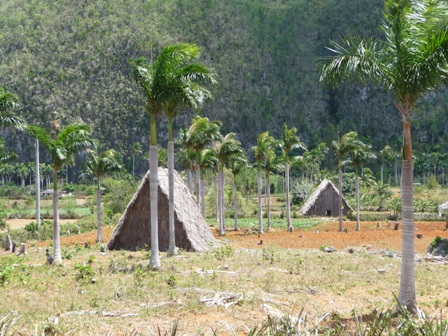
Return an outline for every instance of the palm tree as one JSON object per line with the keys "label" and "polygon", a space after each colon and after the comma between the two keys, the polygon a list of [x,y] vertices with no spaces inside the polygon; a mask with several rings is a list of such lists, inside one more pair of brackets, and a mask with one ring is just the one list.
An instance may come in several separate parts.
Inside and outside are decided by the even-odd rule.
{"label": "palm tree", "polygon": [[445,82],[448,69],[448,19],[447,21],[448,3],[442,0],[385,0],[384,15],[382,28],[385,34],[385,41],[363,40],[356,38],[345,40],[342,44],[334,43],[331,51],[336,54],[330,57],[322,69],[321,80],[328,80],[333,83],[340,82],[345,79],[357,79],[363,82],[369,80],[381,86],[394,94],[394,104],[401,113],[403,122],[402,179],[403,232],[402,237],[402,270],[398,300],[401,306],[413,312],[417,311],[414,268],[414,231],[413,208],[413,171],[411,125],[411,112],[418,99]]}
{"label": "palm tree", "polygon": [[342,232],[344,228],[343,229],[342,214],[342,171],[343,157],[352,151],[355,146],[356,148],[357,142],[357,132],[349,132],[344,134],[341,138],[336,141],[332,141],[332,146],[336,153],[338,161],[339,190],[339,231]]}
{"label": "palm tree", "polygon": [[237,176],[243,169],[247,168],[248,160],[245,152],[243,152],[239,155],[235,155],[231,157],[227,163],[229,168],[233,175],[233,191],[234,213],[234,221],[235,219],[234,227],[234,231],[238,231],[238,218],[237,195]]}
{"label": "palm tree", "polygon": [[360,183],[359,178],[359,169],[362,164],[368,159],[373,159],[377,157],[370,151],[372,145],[368,145],[359,140],[354,143],[355,144],[350,153],[351,157],[351,162],[355,171],[356,200],[356,231],[360,230],[359,206],[359,187]]}
{"label": "palm tree", "polygon": [[101,202],[101,179],[108,174],[118,171],[122,169],[122,167],[117,160],[117,152],[112,149],[111,150],[107,150],[100,155],[94,151],[89,151],[88,155],[87,166],[89,173],[95,177],[97,181],[97,189],[96,193],[97,205],[97,242],[103,242],[102,233]]}
{"label": "palm tree", "polygon": [[260,134],[257,138],[257,145],[252,147],[252,150],[254,154],[255,158],[257,162],[257,171],[258,175],[257,179],[258,183],[258,211],[259,233],[261,234],[263,233],[262,214],[262,166],[264,161],[266,157],[266,153],[268,150],[268,143],[270,138],[269,131],[267,131]]}
{"label": "palm tree", "polygon": [[191,125],[188,130],[188,138],[186,141],[186,148],[191,150],[196,154],[193,158],[193,167],[195,172],[196,180],[196,201],[199,209],[201,203],[200,192],[201,188],[200,183],[200,179],[201,175],[200,171],[200,167],[198,164],[201,153],[209,143],[219,140],[222,136],[219,131],[220,131],[221,123],[220,121],[209,121],[209,119],[205,117],[196,116],[193,120]]}
{"label": "palm tree", "polygon": [[296,136],[297,129],[295,128],[288,129],[286,123],[284,123],[281,136],[281,140],[280,145],[282,150],[284,162],[285,170],[285,183],[286,205],[286,217],[287,221],[288,231],[292,228],[291,224],[290,207],[290,191],[289,193],[290,185],[290,159],[289,154],[291,150],[296,149],[301,149],[306,150],[306,146],[302,143],[297,135]]}
{"label": "palm tree", "polygon": [[219,221],[220,226],[219,233],[220,236],[225,235],[225,223],[224,196],[224,170],[225,164],[235,156],[242,156],[243,150],[240,142],[235,139],[235,133],[229,133],[220,141],[216,141],[214,144],[214,148],[216,155],[218,159],[218,179],[219,211],[220,212]]}
{"label": "palm tree", "polygon": [[[199,168],[200,174],[202,175],[208,170],[216,168],[218,163],[218,159],[216,156],[215,150],[211,148],[207,148],[196,154],[197,164]],[[201,204],[201,213],[204,219],[206,218],[205,209],[205,193],[204,182],[201,175],[200,178],[200,184],[201,188],[200,193],[202,201]]]}
{"label": "palm tree", "polygon": [[381,150],[380,151],[380,158],[381,168],[380,172],[381,180],[381,184],[384,184],[383,176],[384,174],[384,169],[385,163],[392,159],[394,157],[394,153],[392,149],[389,145],[387,145]]}
{"label": "palm tree", "polygon": [[192,160],[194,154],[192,149],[187,147],[187,143],[189,136],[188,129],[180,129],[180,135],[177,141],[177,145],[181,147],[176,154],[176,160],[179,165],[183,166],[187,176],[187,185],[191,193],[193,193],[192,176],[192,171],[193,167]]}
{"label": "palm tree", "polygon": [[264,167],[266,175],[266,179],[267,191],[266,190],[267,198],[267,231],[271,231],[271,222],[270,203],[271,199],[270,198],[270,176],[273,171],[280,169],[282,158],[277,157],[275,151],[275,147],[279,144],[273,137],[269,136],[266,140],[267,140],[267,149],[265,153],[265,158]]}
{"label": "palm tree", "polygon": [[[130,61],[131,66],[134,78],[144,91],[146,102],[145,109],[150,116],[151,120],[150,133],[150,153],[149,157],[150,165],[150,198],[151,220],[151,250],[150,267],[155,270],[161,267],[158,244],[158,155],[156,126],[157,116],[167,112],[172,113],[180,106],[186,105],[190,101],[201,101],[206,98],[204,91],[199,90],[199,98],[197,92],[193,90],[189,96],[185,84],[202,77],[193,73],[190,67],[193,78],[187,78],[183,75],[179,76],[179,71],[185,62],[191,59],[191,48],[184,44],[178,44],[164,47],[155,61],[148,62],[145,58]],[[193,84],[191,88],[196,87]]]}
{"label": "palm tree", "polygon": [[211,92],[201,85],[207,82],[216,83],[216,73],[201,63],[191,63],[200,57],[200,48],[194,44],[179,43],[165,48],[169,48],[172,56],[170,60],[167,64],[166,71],[169,75],[167,79],[167,91],[162,92],[167,102],[163,104],[163,109],[168,121],[168,166],[169,188],[169,244],[168,255],[171,256],[177,254],[175,246],[174,217],[174,151],[173,120],[178,115],[180,107],[190,107],[198,111],[202,106],[204,102],[212,98]]}
{"label": "palm tree", "polygon": [[95,142],[89,137],[90,127],[85,124],[71,124],[58,130],[55,123],[55,127],[51,133],[40,127],[32,125],[26,126],[25,131],[40,141],[44,147],[48,150],[52,159],[53,171],[53,233],[54,255],[54,264],[58,265],[62,264],[60,241],[59,208],[58,205],[58,172],[65,166],[74,164],[76,154],[81,151],[88,148],[96,147]]}

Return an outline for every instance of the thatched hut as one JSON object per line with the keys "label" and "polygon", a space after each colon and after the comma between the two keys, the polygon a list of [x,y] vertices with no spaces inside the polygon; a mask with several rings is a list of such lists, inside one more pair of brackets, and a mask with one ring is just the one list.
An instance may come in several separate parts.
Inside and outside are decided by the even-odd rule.
{"label": "thatched hut", "polygon": [[[305,203],[301,209],[301,214],[309,216],[324,216],[335,217],[339,216],[339,192],[332,182],[326,179],[324,179],[317,188],[308,199]],[[351,208],[343,197],[343,204],[342,211],[345,216]]]}
{"label": "thatched hut", "polygon": [[[175,239],[177,247],[181,248],[187,251],[205,251],[215,244],[216,242],[207,224],[201,215],[199,210],[191,194],[179,174],[175,171],[174,180],[174,185]],[[134,250],[150,245],[151,238],[149,197],[150,193],[149,170],[143,180],[118,223],[107,246],[110,250],[115,249]],[[158,205],[159,227],[158,234],[160,251],[167,251],[169,246],[168,189],[168,170],[159,167],[158,173],[159,183],[158,193],[159,197]]]}

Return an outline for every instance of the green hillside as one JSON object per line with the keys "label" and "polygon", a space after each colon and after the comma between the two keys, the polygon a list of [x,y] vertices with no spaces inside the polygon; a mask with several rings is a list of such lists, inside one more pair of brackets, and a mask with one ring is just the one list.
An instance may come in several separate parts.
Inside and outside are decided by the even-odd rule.
{"label": "green hillside", "polygon": [[[332,90],[319,82],[318,59],[326,55],[330,39],[357,34],[367,37],[381,37],[381,22],[382,0],[341,1],[333,0],[228,0],[116,0],[4,0],[0,9],[0,85],[18,94],[23,104],[20,114],[30,122],[46,126],[56,110],[66,122],[80,119],[93,125],[95,135],[107,148],[113,147],[128,155],[132,142],[148,143],[148,119],[143,110],[143,95],[130,76],[129,58],[156,55],[163,45],[178,42],[194,42],[202,47],[203,62],[215,68],[221,80],[213,89],[215,100],[204,108],[203,115],[223,121],[223,132],[234,131],[247,149],[253,145],[259,133],[268,129],[277,137],[284,121],[298,128],[301,137],[310,148],[322,141],[330,142],[337,137],[337,132],[357,131],[361,138],[379,148],[388,143],[397,148],[401,141],[401,117],[386,94],[374,87],[349,85]],[[432,94],[419,105],[415,114],[414,126],[415,146],[419,149],[444,151],[442,145],[448,141],[448,97],[445,91]],[[32,151],[31,138],[5,130],[9,146],[21,146],[21,155],[29,159]],[[176,121],[177,127],[187,125],[192,117],[191,112]],[[166,123],[160,125],[162,143],[167,140]]]}

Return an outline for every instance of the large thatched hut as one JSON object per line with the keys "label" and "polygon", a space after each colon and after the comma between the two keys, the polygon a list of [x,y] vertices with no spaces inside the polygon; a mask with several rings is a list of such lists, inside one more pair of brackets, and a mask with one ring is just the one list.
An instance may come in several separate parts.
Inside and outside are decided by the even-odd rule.
{"label": "large thatched hut", "polygon": [[[205,251],[215,244],[217,244],[207,224],[201,215],[199,210],[191,194],[179,174],[175,171],[174,180],[174,201],[175,223],[175,234],[176,246],[187,251]],[[116,227],[108,244],[108,249],[116,249],[135,250],[146,246],[150,246],[151,237],[150,224],[150,192],[149,171],[148,171]],[[159,189],[158,193],[159,197],[158,205],[159,227],[158,234],[160,251],[168,251],[169,231],[168,204],[168,170],[159,167],[158,173],[159,183]]]}
{"label": "large thatched hut", "polygon": [[[335,217],[339,216],[339,192],[332,182],[326,179],[324,179],[317,188],[311,195],[305,203],[301,209],[301,214],[309,216],[326,216]],[[352,210],[343,197],[343,203],[342,210],[344,215],[348,213],[349,210]]]}

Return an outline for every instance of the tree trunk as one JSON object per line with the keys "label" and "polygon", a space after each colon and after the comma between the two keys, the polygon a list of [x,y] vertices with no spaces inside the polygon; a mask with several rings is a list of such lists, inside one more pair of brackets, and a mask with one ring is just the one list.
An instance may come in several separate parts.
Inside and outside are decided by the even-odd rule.
{"label": "tree trunk", "polygon": [[259,231],[260,234],[263,233],[262,214],[262,174],[260,169],[258,169],[258,211]]}
{"label": "tree trunk", "polygon": [[199,212],[200,210],[200,204],[201,200],[200,199],[201,181],[201,170],[199,165],[197,165],[196,174],[196,201],[198,208]]}
{"label": "tree trunk", "polygon": [[287,160],[285,163],[285,184],[286,204],[286,216],[288,232],[292,230],[291,222],[290,209],[290,191],[289,193],[290,188],[289,184],[290,184],[289,164]]}
{"label": "tree trunk", "polygon": [[270,212],[270,176],[269,172],[267,172],[266,177],[266,182],[268,186],[267,191],[267,223],[268,221],[267,227],[267,231],[270,231],[271,229]]}
{"label": "tree trunk", "polygon": [[151,248],[150,267],[154,270],[160,269],[161,265],[159,253],[158,228],[158,150],[157,145],[153,146],[150,146],[150,201],[151,225]]}
{"label": "tree trunk", "polygon": [[186,169],[187,177],[187,185],[190,192],[191,193],[193,193],[192,182],[192,173],[191,169]]}
{"label": "tree trunk", "polygon": [[54,172],[53,183],[53,238],[54,254],[54,258],[53,265],[61,265],[62,261],[60,241],[60,227],[59,222],[58,191],[58,183],[57,172],[56,168]]}
{"label": "tree trunk", "polygon": [[6,235],[5,240],[5,245],[4,247],[5,251],[11,251],[12,247],[12,242],[10,236],[11,235]]}
{"label": "tree trunk", "polygon": [[338,171],[339,179],[339,232],[342,232],[343,230],[343,224],[342,217],[343,213],[342,200],[342,182],[343,184],[342,177],[342,170],[340,166]]}
{"label": "tree trunk", "polygon": [[403,112],[403,149],[402,172],[401,176],[402,182],[401,188],[402,190],[402,222],[403,226],[402,230],[402,264],[400,284],[400,288],[398,298],[400,305],[413,313],[417,312],[416,294],[415,287],[414,260],[414,238],[415,230],[414,226],[413,189],[413,173],[412,150],[411,126],[408,109],[406,116]]}
{"label": "tree trunk", "polygon": [[21,187],[24,188],[25,186],[25,179],[22,175],[21,180]]}
{"label": "tree trunk", "polygon": [[177,250],[175,244],[175,232],[174,209],[174,145],[173,141],[168,141],[168,167],[169,189],[169,247],[167,253],[168,256],[173,256],[177,254]]}
{"label": "tree trunk", "polygon": [[97,238],[96,242],[99,243],[103,242],[102,233],[102,222],[101,199],[101,192],[99,184],[99,181],[98,183],[98,187],[96,192],[97,210]]}
{"label": "tree trunk", "polygon": [[218,192],[219,177],[219,173],[214,179],[214,183],[215,199],[216,216],[216,220],[219,224],[220,220],[220,215],[219,198]]}
{"label": "tree trunk", "polygon": [[[359,193],[359,177],[357,173],[356,175],[355,181],[356,187],[356,229],[354,230],[359,231],[360,231],[360,221],[359,204],[359,198],[360,200]],[[356,169],[358,169],[357,167]]]}
{"label": "tree trunk", "polygon": [[383,177],[384,167],[384,163],[381,163],[381,168],[380,173],[381,179],[381,183],[383,186]]}
{"label": "tree trunk", "polygon": [[233,192],[234,210],[234,230],[237,231],[238,231],[238,213],[237,200],[237,196],[236,179],[236,175],[234,175]]}
{"label": "tree trunk", "polygon": [[41,221],[40,217],[40,168],[39,147],[39,142],[36,138],[36,145],[35,143],[36,149],[35,153],[36,157],[36,166],[35,171],[36,169],[35,178],[36,198],[36,229],[39,230],[40,228]]}
{"label": "tree trunk", "polygon": [[205,207],[205,184],[203,179],[201,179],[201,201],[202,199],[201,206],[201,212],[202,216],[205,220],[206,216]]}
{"label": "tree trunk", "polygon": [[218,171],[219,181],[219,194],[220,214],[220,228],[219,235],[221,236],[225,235],[225,226],[224,205],[224,174],[221,166]]}

